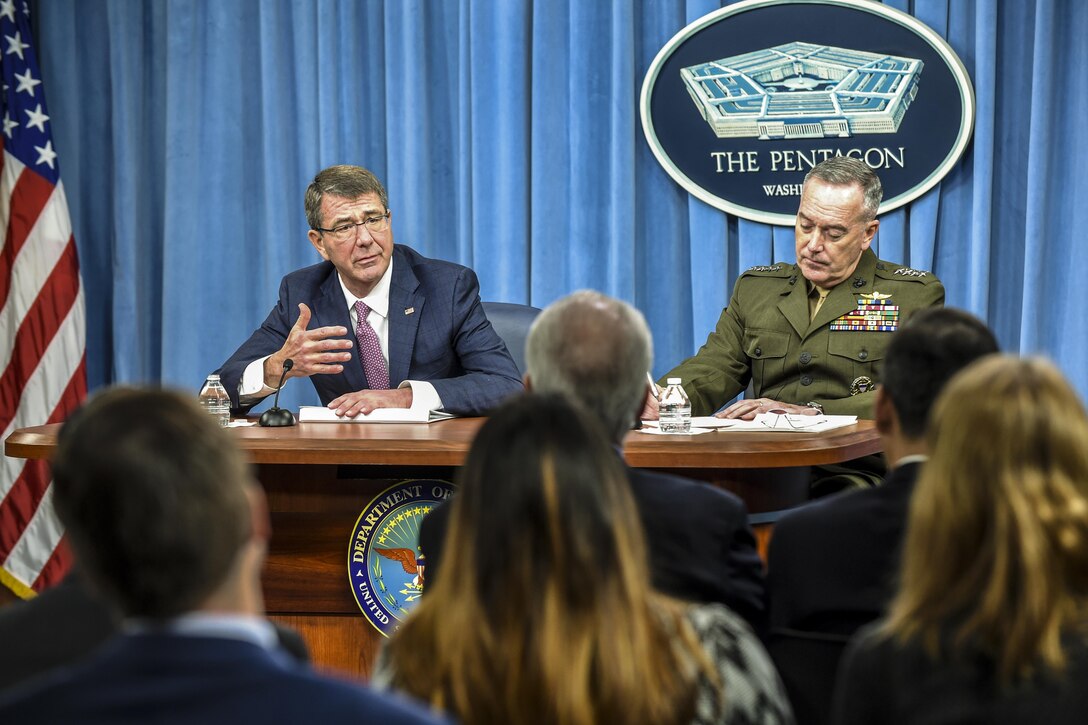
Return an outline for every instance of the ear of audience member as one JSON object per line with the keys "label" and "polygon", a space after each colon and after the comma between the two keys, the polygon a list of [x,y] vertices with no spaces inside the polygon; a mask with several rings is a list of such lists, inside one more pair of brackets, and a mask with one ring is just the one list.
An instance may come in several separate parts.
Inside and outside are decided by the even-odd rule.
{"label": "ear of audience member", "polygon": [[976,363],[955,377],[936,405],[926,438],[932,454],[913,495],[903,556],[902,580],[885,622],[853,645],[845,660],[836,701],[837,722],[894,722],[889,703],[896,703],[918,723],[954,718],[959,721],[1081,723],[1088,703],[1081,685],[1088,677],[1088,636],[1084,627],[1088,610],[1088,417],[1074,390],[1052,364],[1043,360],[993,356]]}
{"label": "ear of audience member", "polygon": [[96,395],[62,429],[53,461],[54,503],[82,572],[125,618],[125,631],[82,662],[54,671],[0,695],[0,722],[181,722],[230,723],[245,720],[332,722],[347,719],[428,723],[438,721],[424,710],[350,684],[320,677],[292,660],[276,646],[276,633],[264,617],[259,578],[269,532],[264,497],[231,437],[189,397],[165,391],[120,388]]}
{"label": "ear of audience member", "polygon": [[479,431],[459,477],[460,491],[452,504],[445,572],[380,655],[373,682],[403,690],[472,723],[545,722],[585,723],[608,722],[674,723],[745,721],[781,722],[790,720],[780,683],[760,645],[742,621],[722,606],[688,607],[650,590],[644,539],[622,467],[598,421],[559,395],[528,394],[501,407]]}

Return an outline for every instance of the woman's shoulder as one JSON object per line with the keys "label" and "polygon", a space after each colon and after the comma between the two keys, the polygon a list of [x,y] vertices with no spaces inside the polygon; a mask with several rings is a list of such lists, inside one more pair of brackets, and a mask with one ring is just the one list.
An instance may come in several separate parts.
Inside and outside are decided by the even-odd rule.
{"label": "woman's shoulder", "polygon": [[784,687],[768,654],[747,623],[737,614],[721,604],[701,604],[688,606],[684,613],[705,653],[719,674],[726,707],[726,718],[709,719],[715,695],[708,682],[701,682],[697,704],[697,722],[764,723],[793,723],[793,718]]}
{"label": "woman's shoulder", "polygon": [[720,603],[689,604],[684,610],[684,615],[688,622],[699,632],[706,632],[711,633],[721,631],[746,632],[752,634],[750,626],[737,614],[731,609]]}

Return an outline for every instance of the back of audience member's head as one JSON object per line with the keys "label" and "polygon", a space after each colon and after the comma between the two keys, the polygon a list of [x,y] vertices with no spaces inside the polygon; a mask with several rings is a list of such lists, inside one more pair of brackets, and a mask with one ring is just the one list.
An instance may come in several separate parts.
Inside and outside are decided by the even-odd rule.
{"label": "back of audience member's head", "polygon": [[894,406],[903,435],[912,439],[920,439],[924,436],[928,417],[934,402],[945,385],[956,373],[979,358],[1000,351],[994,335],[982,321],[967,312],[952,307],[926,309],[918,312],[893,336],[886,354],[882,379],[882,389]]}
{"label": "back of audience member's head", "polygon": [[1074,390],[1052,364],[1041,359],[1022,359],[994,355],[978,361],[957,375],[937,402],[927,436],[931,454],[913,495],[904,552],[901,588],[891,606],[885,630],[905,641],[917,638],[934,658],[982,652],[993,658],[996,672],[1004,683],[1028,676],[1039,667],[1059,672],[1067,663],[1060,638],[1083,625],[1088,606],[1088,417]]}
{"label": "back of audience member's head", "polygon": [[116,388],[94,396],[61,430],[53,463],[55,505],[79,564],[97,588],[127,616],[164,619],[198,608],[226,579],[251,528],[246,488],[252,482],[247,464],[224,431],[188,397],[168,391]]}
{"label": "back of audience member's head", "polygon": [[444,573],[388,646],[395,686],[452,713],[465,722],[690,722],[694,713],[695,661],[714,677],[691,632],[685,630],[678,605],[652,593],[641,526],[620,462],[596,419],[561,395],[528,393],[501,406],[480,429],[459,476],[460,490],[452,505]]}
{"label": "back of audience member's head", "polygon": [[647,385],[646,377],[652,362],[652,344],[650,332],[641,313],[626,303],[594,291],[577,291],[549,305],[534,321],[526,342],[526,381],[532,390],[538,392],[558,392],[574,396],[603,423],[613,442],[620,442],[636,421],[645,401]]}

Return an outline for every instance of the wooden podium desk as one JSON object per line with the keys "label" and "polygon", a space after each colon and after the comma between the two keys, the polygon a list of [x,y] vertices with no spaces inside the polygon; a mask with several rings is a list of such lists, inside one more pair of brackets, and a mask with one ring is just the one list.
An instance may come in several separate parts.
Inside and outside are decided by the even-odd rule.
{"label": "wooden podium desk", "polygon": [[[233,427],[230,432],[252,461],[269,498],[273,535],[263,581],[267,610],[274,619],[299,630],[308,642],[316,665],[367,677],[382,637],[361,614],[351,592],[347,566],[349,542],[353,526],[370,500],[398,479],[413,478],[453,479],[483,418],[461,418],[429,424],[372,424],[310,423],[288,428]],[[740,494],[753,514],[788,508],[806,500],[808,466],[838,463],[880,451],[879,440],[873,421],[860,421],[856,425],[823,433],[801,431],[760,433],[722,431],[689,437],[628,434],[624,455],[631,466],[659,469],[712,482]],[[17,458],[48,459],[55,445],[58,424],[16,430],[5,442],[5,454]]]}

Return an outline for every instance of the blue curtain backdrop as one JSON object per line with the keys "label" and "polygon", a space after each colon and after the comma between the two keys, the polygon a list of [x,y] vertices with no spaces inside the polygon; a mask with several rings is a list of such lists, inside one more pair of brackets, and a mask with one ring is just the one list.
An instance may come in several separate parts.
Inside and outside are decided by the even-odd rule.
{"label": "blue curtain backdrop", "polygon": [[[572,290],[591,286],[634,303],[646,314],[656,341],[656,374],[693,352],[712,328],[739,272],[751,265],[794,260],[792,229],[739,220],[693,199],[663,173],[643,140],[636,107],[641,80],[654,55],[682,26],[724,4],[697,0],[459,0],[364,2],[325,0],[50,0],[31,4],[55,138],[82,263],[88,309],[89,384],[159,381],[196,389],[268,313],[282,274],[317,260],[305,236],[301,197],[310,177],[327,164],[349,162],[368,166],[388,183],[397,241],[477,269],[485,299],[545,305]],[[884,216],[877,247],[883,258],[934,270],[946,284],[949,302],[985,317],[1009,351],[1048,354],[1088,394],[1088,313],[1076,281],[1087,227],[1088,100],[1088,4],[1072,0],[906,0],[887,3],[917,17],[948,40],[973,78],[978,105],[975,135],[966,155],[940,186],[908,207]],[[284,391],[288,405],[315,401],[309,385],[300,380]]]}

